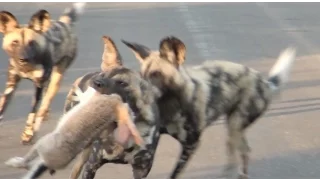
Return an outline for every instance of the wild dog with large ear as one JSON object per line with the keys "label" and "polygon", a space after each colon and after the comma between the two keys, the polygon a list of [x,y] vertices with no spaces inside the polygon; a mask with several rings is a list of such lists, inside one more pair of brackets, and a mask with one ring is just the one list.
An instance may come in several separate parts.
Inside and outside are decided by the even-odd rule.
{"label": "wild dog with large ear", "polygon": [[[159,138],[159,130],[160,124],[158,110],[156,103],[158,96],[154,91],[153,86],[147,81],[142,78],[139,73],[124,67],[117,67],[108,72],[103,72],[93,78],[92,83],[92,87],[96,89],[99,92],[105,94],[117,94],[121,96],[124,102],[127,102],[136,116],[134,121],[145,142],[146,147],[139,148],[134,150],[126,149],[125,150],[124,156],[114,156],[113,150],[109,149],[117,149],[112,147],[117,147],[113,140],[108,140],[108,137],[103,137],[97,140],[98,141],[94,146],[90,157],[84,158],[88,160],[82,174],[82,179],[92,179],[99,168],[105,163],[130,164],[132,165],[134,178],[145,178],[149,173],[152,167],[154,157]],[[77,178],[80,173],[75,173],[73,172],[71,178]]]}
{"label": "wild dog with large ear", "polygon": [[[29,144],[37,131],[39,130],[41,124],[48,116],[49,107],[60,86],[64,73],[72,63],[76,56],[77,52],[77,38],[74,32],[74,25],[83,10],[85,3],[74,3],[72,8],[68,8],[60,17],[58,21],[51,21],[50,15],[47,11],[42,9],[33,14],[27,26],[21,26],[16,19],[11,13],[4,11],[0,12],[0,32],[4,34],[3,42],[2,46],[4,50],[10,57],[8,71],[6,87],[0,102],[0,117],[1,119],[18,84],[21,79],[29,79],[33,81],[35,89],[34,99],[31,106],[31,110],[28,116],[25,128],[21,138],[23,144]],[[43,90],[47,87],[47,91],[43,94]]]}
{"label": "wild dog with large ear", "polygon": [[[38,64],[33,60],[35,51],[41,51],[42,46],[43,42],[40,37],[36,42],[35,40],[37,36],[38,38],[38,34],[32,30],[43,31],[49,28],[50,24],[50,17],[49,13],[45,10],[40,10],[34,14],[30,20],[28,26],[26,27],[20,25],[14,15],[9,12],[5,11],[0,11],[0,32],[4,34],[3,43],[2,47],[10,57],[10,61],[8,69],[7,80],[5,90],[2,97],[0,101],[0,120],[2,119],[5,112],[9,104],[18,84],[22,78],[29,76],[32,80],[36,81],[41,79],[41,73],[45,75],[42,79],[47,79],[51,71],[51,65],[50,59],[42,59],[44,68],[40,67],[33,67],[33,64]],[[36,87],[36,92],[34,96],[35,101],[32,105],[32,109],[31,113],[35,113],[35,110],[41,97],[42,91],[42,87]],[[29,59],[30,65],[23,65],[23,63],[28,64],[28,62],[24,62],[23,58],[24,59]],[[44,74],[42,73],[42,69],[46,69]],[[37,84],[41,83],[35,82]]]}
{"label": "wild dog with large ear", "polygon": [[[100,67],[102,72],[111,70],[114,68],[122,66],[122,59],[120,54],[114,42],[111,37],[104,35],[102,38],[103,44],[103,48],[102,59]],[[65,102],[64,109],[64,113],[66,113],[76,106],[80,101],[80,94],[86,91],[90,84],[92,78],[101,72],[92,72],[76,79],[68,93]],[[79,176],[82,169],[84,165],[87,161],[91,152],[92,148],[96,148],[96,144],[91,148],[87,148],[86,150],[82,151],[80,155],[73,166],[71,174],[71,178],[76,178]],[[113,151],[116,154],[121,147],[116,146],[107,148],[112,149],[118,149]],[[106,134],[104,131],[102,135]],[[111,147],[112,143],[109,143]]]}
{"label": "wild dog with large ear", "polygon": [[[108,94],[113,93],[120,95],[132,108],[137,117],[135,123],[138,129],[146,140],[146,147],[134,150],[134,151],[127,149],[123,155],[124,156],[115,156],[119,150],[119,146],[112,138],[102,135],[97,139],[92,148],[92,150],[87,150],[83,151],[73,166],[70,178],[78,178],[83,167],[85,165],[82,176],[83,179],[94,178],[97,171],[103,164],[108,163],[126,164],[130,163],[133,168],[133,173],[135,178],[143,178],[147,176],[152,166],[155,151],[159,137],[158,127],[159,129],[158,110],[155,101],[159,96],[157,90],[149,83],[141,78],[141,76],[136,72],[122,66],[121,67],[119,62],[120,58],[115,58],[120,56],[113,43],[107,41],[104,56],[109,52],[113,53],[103,57],[103,62],[111,62],[112,65],[107,68],[108,70],[100,73],[96,76],[92,76],[92,86],[99,92]],[[74,98],[69,94],[70,100],[67,100],[66,104],[71,104],[72,99],[75,103],[79,96],[74,96]],[[72,110],[73,105],[66,106],[65,111]],[[134,157],[132,161],[128,161],[126,157]],[[90,78],[82,81],[83,82],[91,82]],[[81,79],[76,83],[81,87]],[[104,40],[110,40],[110,38],[104,38]],[[87,84],[83,87],[87,88]],[[108,45],[112,45],[109,48]]]}
{"label": "wild dog with large ear", "polygon": [[[222,115],[227,115],[228,138],[227,143],[228,163],[224,170],[224,177],[232,175],[236,168],[236,156],[239,155],[241,165],[239,177],[244,178],[248,177],[248,169],[250,148],[245,137],[245,130],[261,116],[265,113],[270,103],[274,96],[288,80],[287,77],[296,58],[295,49],[289,48],[283,51],[279,56],[277,61],[270,71],[269,77],[265,78],[258,72],[243,65],[225,61],[208,61],[198,66],[189,68],[181,65],[184,62],[186,49],[182,41],[173,36],[163,38],[160,43],[159,53],[152,52],[143,57],[141,55],[147,51],[141,51],[140,45],[123,41],[126,45],[134,51],[137,58],[141,63],[141,74],[162,91],[162,98],[159,99],[158,104],[160,111],[160,117],[167,127],[163,127],[163,132],[167,132],[181,143],[182,147],[182,152],[174,170],[171,174],[170,178],[177,178],[181,174],[199,145],[199,140],[203,130]],[[172,124],[176,125],[177,129],[172,129]]]}

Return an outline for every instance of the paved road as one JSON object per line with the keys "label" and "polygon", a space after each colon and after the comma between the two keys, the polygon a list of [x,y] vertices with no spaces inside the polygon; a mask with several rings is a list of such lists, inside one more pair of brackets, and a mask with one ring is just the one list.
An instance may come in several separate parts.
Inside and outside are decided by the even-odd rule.
{"label": "paved road", "polygon": [[[320,37],[318,33],[320,29],[319,3],[192,3],[136,3],[89,3],[89,8],[81,18],[77,29],[80,40],[78,58],[66,75],[61,89],[53,102],[51,120],[45,123],[41,133],[45,133],[53,129],[61,112],[64,100],[68,89],[75,78],[87,72],[97,70],[100,63],[102,48],[101,35],[108,35],[112,37],[118,46],[127,66],[136,69],[140,66],[129,50],[120,42],[120,38],[141,43],[157,49],[160,38],[167,35],[175,35],[182,39],[187,45],[187,64],[196,64],[206,59],[225,59],[249,65],[265,73],[269,70],[280,51],[290,45],[296,46],[298,50],[298,60],[294,67],[290,82],[287,86],[279,99],[275,100],[267,114],[256,123],[248,132],[248,137],[252,150],[252,155],[250,167],[250,174],[252,178],[320,178],[320,172],[320,139],[318,135],[320,124],[318,120],[320,113],[320,97],[319,93],[320,78]],[[27,114],[30,108],[31,98],[33,94],[33,88],[31,83],[23,80],[14,99],[5,116],[5,121],[0,128],[0,162],[7,160],[11,156],[24,154],[30,148],[20,145],[19,138]],[[222,124],[217,124],[205,130],[201,146],[189,165],[183,177],[188,178],[216,178],[226,161],[225,151],[225,129]],[[171,170],[178,155],[179,147],[178,143],[168,136],[164,136],[161,140],[154,166],[148,178],[166,178]],[[21,23],[26,23],[31,14],[40,8],[47,8],[55,19],[69,2],[64,4],[44,3],[0,3],[2,8],[16,14]],[[132,178],[131,167],[122,165],[106,165],[96,173],[98,178]],[[0,173],[0,178],[18,178],[26,171],[9,168],[0,163]],[[4,89],[5,77],[7,62],[7,56],[0,50],[0,89]],[[53,178],[67,178],[71,168],[58,173]],[[48,174],[43,178],[52,178]]]}

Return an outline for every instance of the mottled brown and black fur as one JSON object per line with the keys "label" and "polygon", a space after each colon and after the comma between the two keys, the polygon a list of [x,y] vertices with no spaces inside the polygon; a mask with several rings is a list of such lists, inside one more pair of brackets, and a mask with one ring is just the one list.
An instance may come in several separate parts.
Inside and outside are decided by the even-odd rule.
{"label": "mottled brown and black fur", "polygon": [[286,83],[290,68],[295,59],[295,52],[292,48],[284,51],[266,79],[258,72],[246,66],[226,61],[207,61],[198,66],[188,67],[182,66],[185,60],[186,48],[183,42],[174,36],[161,39],[159,51],[152,51],[146,47],[140,44],[123,41],[135,54],[141,65],[141,73],[143,77],[160,89],[162,95],[158,102],[162,124],[161,133],[165,133],[169,134],[180,142],[182,146],[182,150],[178,161],[175,168],[170,177],[171,178],[178,178],[182,172],[200,144],[200,137],[205,128],[214,122],[222,115],[226,115],[227,119],[228,139],[227,143],[228,157],[228,163],[225,169],[223,177],[230,176],[234,172],[236,165],[236,151],[239,152],[239,156],[241,161],[240,177],[244,178],[248,176],[249,146],[245,137],[245,130],[261,116],[267,109],[275,92],[279,90],[280,86]]}
{"label": "mottled brown and black fur", "polygon": [[0,100],[0,118],[2,119],[6,109],[21,79],[29,79],[34,83],[35,91],[31,110],[28,117],[24,131],[21,137],[23,143],[30,143],[35,134],[39,129],[42,121],[47,117],[50,105],[59,88],[64,74],[73,62],[77,54],[77,37],[75,33],[75,23],[85,4],[79,3],[75,3],[73,7],[66,9],[62,16],[57,21],[51,20],[49,13],[45,10],[40,10],[33,15],[27,25],[20,25],[14,15],[6,11],[0,11],[0,32],[4,34],[2,47],[9,57],[9,63],[6,86],[3,95]]}
{"label": "mottled brown and black fur", "polygon": [[118,153],[122,148],[119,144],[115,142],[112,136],[102,135],[94,142],[92,149],[83,151],[75,163],[71,173],[71,178],[77,178],[79,175],[84,165],[84,168],[82,178],[94,178],[97,170],[105,163],[131,164],[133,169],[133,174],[135,178],[142,178],[146,177],[151,169],[156,148],[159,136],[159,119],[158,109],[155,102],[159,92],[149,83],[142,78],[139,73],[131,70],[122,66],[121,57],[114,43],[110,37],[103,37],[105,47],[102,58],[101,68],[102,72],[93,72],[77,79],[70,90],[68,94],[65,106],[65,112],[67,112],[73,108],[78,103],[79,95],[79,91],[85,91],[90,85],[103,94],[117,94],[121,96],[124,102],[128,103],[136,117],[134,122],[144,141],[146,146],[138,149],[126,148],[124,153],[119,156]]}

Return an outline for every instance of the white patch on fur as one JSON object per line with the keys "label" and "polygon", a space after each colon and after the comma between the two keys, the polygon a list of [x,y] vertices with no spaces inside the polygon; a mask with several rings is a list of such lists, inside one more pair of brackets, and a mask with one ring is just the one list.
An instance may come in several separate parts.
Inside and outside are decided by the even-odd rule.
{"label": "white patch on fur", "polygon": [[6,88],[4,92],[4,94],[9,94],[15,89],[10,87],[8,88]]}
{"label": "white patch on fur", "polygon": [[[89,103],[90,98],[94,96],[94,95],[97,91],[93,88],[92,87],[88,87],[88,89],[78,97],[80,97],[80,103],[65,114],[60,120],[58,124],[56,129],[57,131],[65,124],[67,120],[73,120],[70,117],[74,114],[78,113],[78,111],[82,109],[87,103],[88,101]],[[81,93],[81,90],[80,91]]]}
{"label": "white patch on fur", "polygon": [[74,91],[74,92],[76,95],[77,96],[72,96],[72,100],[75,101],[79,102],[84,93],[82,91],[78,86],[75,86]]}
{"label": "white patch on fur", "polygon": [[117,153],[110,153],[112,154],[107,153],[105,149],[102,150],[102,155],[104,159],[106,159],[111,160],[116,158],[119,154]]}
{"label": "white patch on fur", "polygon": [[148,144],[151,144],[153,141],[154,134],[156,129],[156,126],[153,126],[150,131],[149,135],[146,140],[147,145]]}
{"label": "white patch on fur", "polygon": [[[291,70],[291,67],[296,58],[296,52],[295,48],[291,48],[293,47],[289,48],[288,48],[283,51],[282,52],[278,58],[277,62],[274,65],[271,69],[269,73],[269,77],[279,77],[281,84],[284,84],[288,82],[290,70]],[[275,88],[274,86],[273,88]]]}
{"label": "white patch on fur", "polygon": [[44,70],[42,66],[43,65],[36,65],[35,68],[36,69],[32,72],[34,77],[37,78],[41,78],[43,76]]}
{"label": "white patch on fur", "polygon": [[75,9],[77,14],[82,14],[84,11],[84,7],[85,9],[86,2],[77,2],[79,3],[74,3],[73,6]]}

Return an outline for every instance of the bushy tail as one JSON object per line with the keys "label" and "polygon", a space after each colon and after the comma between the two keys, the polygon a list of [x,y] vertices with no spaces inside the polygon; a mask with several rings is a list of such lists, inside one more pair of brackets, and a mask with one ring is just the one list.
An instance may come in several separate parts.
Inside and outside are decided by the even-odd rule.
{"label": "bushy tail", "polygon": [[269,79],[270,85],[273,91],[279,91],[283,85],[284,85],[288,82],[289,78],[289,74],[291,70],[292,65],[294,62],[296,58],[296,52],[295,48],[291,48],[288,48],[281,52],[280,57],[279,55],[278,59],[271,69],[269,73]]}
{"label": "bushy tail", "polygon": [[64,12],[62,16],[60,17],[59,21],[61,21],[65,23],[73,23],[77,21],[80,14],[82,14],[84,11],[84,7],[85,9],[86,2],[80,2],[78,3],[73,3],[73,7],[71,8],[67,8]]}

